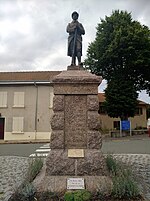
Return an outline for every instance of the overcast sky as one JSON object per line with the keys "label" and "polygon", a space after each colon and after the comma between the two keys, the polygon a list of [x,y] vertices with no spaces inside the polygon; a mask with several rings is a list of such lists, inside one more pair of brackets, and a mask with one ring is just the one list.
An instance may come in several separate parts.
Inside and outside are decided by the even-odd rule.
{"label": "overcast sky", "polygon": [[[95,28],[100,21],[100,18],[105,18],[105,15],[110,16],[113,10],[117,9],[131,11],[133,18],[150,27],[150,0],[77,0],[0,0],[0,71],[43,70],[66,70],[68,65],[70,65],[70,57],[67,57],[67,39],[68,35],[66,32],[66,26],[71,20],[71,13],[75,11],[79,12],[79,20],[84,26],[86,33],[83,37],[83,54],[82,61],[86,56],[86,51],[89,43],[95,39],[96,30]],[[150,98],[143,93],[140,98],[150,103]],[[105,81],[101,87],[105,86]]]}

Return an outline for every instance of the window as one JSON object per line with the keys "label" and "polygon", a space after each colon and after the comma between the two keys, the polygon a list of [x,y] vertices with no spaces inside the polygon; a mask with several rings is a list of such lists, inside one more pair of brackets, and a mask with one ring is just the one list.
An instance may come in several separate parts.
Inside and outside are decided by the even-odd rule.
{"label": "window", "polygon": [[14,92],[14,106],[12,107],[24,107],[24,92]]}
{"label": "window", "polygon": [[114,121],[113,124],[114,129],[119,130],[120,130],[120,121]]}
{"label": "window", "polygon": [[107,113],[105,109],[105,108],[102,103],[99,103],[99,108],[98,113],[101,114],[105,114],[106,116]]}
{"label": "window", "polygon": [[7,92],[0,92],[0,107],[7,107]]}
{"label": "window", "polygon": [[136,111],[136,115],[142,115],[143,113],[143,111],[142,107],[137,107]]}
{"label": "window", "polygon": [[50,103],[49,108],[53,108],[53,101],[54,93],[52,91],[50,94],[50,101],[49,105]]}
{"label": "window", "polygon": [[23,133],[23,129],[24,117],[13,117],[13,128],[12,132],[15,133]]}

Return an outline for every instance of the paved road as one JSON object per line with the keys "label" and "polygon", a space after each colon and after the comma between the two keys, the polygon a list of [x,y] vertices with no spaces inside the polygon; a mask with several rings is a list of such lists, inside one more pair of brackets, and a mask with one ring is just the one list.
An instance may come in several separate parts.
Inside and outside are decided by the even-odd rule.
{"label": "paved road", "polygon": [[37,149],[41,146],[42,146],[41,142],[40,144],[0,144],[0,156],[20,156],[27,157],[31,154],[34,153],[36,149]]}
{"label": "paved road", "polygon": [[[130,153],[135,154],[133,153],[140,154],[150,154],[150,138],[145,138],[140,140],[134,139],[130,140],[126,140],[120,139],[122,140],[104,141],[103,144],[102,149],[103,153],[115,153],[113,154],[119,153],[117,154],[124,153]],[[46,143],[42,144],[41,143],[39,144],[0,144],[0,156],[20,156],[27,157],[31,154],[35,152],[35,150],[44,145]]]}
{"label": "paved road", "polygon": [[113,153],[118,154],[119,152],[119,154],[123,153],[130,154],[128,153],[137,154],[150,154],[150,138],[146,138],[144,139],[139,139],[141,140],[134,139],[130,140],[126,140],[120,139],[122,140],[116,140],[103,142],[103,144],[102,149],[103,153]]}

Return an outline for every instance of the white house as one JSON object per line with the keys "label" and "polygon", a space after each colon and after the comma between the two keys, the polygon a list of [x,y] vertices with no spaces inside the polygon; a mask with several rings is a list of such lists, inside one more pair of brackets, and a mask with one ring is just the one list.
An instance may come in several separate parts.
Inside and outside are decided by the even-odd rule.
{"label": "white house", "polygon": [[0,72],[0,139],[7,140],[25,140],[46,139],[50,139],[51,131],[50,123],[53,112],[52,108],[53,106],[53,90],[52,81],[53,77],[60,73],[59,71],[42,71],[40,72]]}

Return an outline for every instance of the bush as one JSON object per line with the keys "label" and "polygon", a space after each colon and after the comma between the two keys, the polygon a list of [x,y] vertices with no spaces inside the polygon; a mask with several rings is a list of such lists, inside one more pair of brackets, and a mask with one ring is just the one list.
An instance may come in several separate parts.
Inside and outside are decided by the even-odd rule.
{"label": "bush", "polygon": [[54,192],[46,191],[45,192],[41,192],[36,194],[37,200],[40,201],[56,201],[60,200],[59,196],[55,193]]}
{"label": "bush", "polygon": [[34,187],[31,183],[26,183],[25,185],[24,183],[22,190],[21,188],[21,192],[20,192],[22,196],[22,200],[25,200],[23,201],[27,200],[31,201],[35,200],[34,194],[35,196],[36,191]]}
{"label": "bush", "polygon": [[90,200],[91,196],[91,193],[89,191],[85,190],[77,190],[79,191],[70,192],[66,192],[64,196],[65,201],[86,201]]}
{"label": "bush", "polygon": [[104,201],[106,197],[106,195],[100,191],[98,190],[95,195],[95,197],[99,200],[103,200]]}
{"label": "bush", "polygon": [[64,196],[64,200],[67,201],[74,201],[74,193],[72,192],[66,192]]}
{"label": "bush", "polygon": [[40,171],[43,166],[43,161],[40,159],[34,159],[30,164],[28,170],[27,175],[24,182],[23,183],[18,189],[17,188],[14,194],[13,194],[11,199],[9,200],[12,201],[31,201],[36,200],[35,195],[36,191],[34,187],[31,183]]}
{"label": "bush", "polygon": [[20,189],[16,189],[18,190],[13,194],[12,198],[9,199],[9,201],[32,201],[36,200],[35,196],[34,198],[36,191],[33,185],[32,184],[27,182],[28,183],[25,183],[18,188]]}
{"label": "bush", "polygon": [[26,177],[27,181],[32,182],[37,175],[39,173],[43,166],[43,162],[42,159],[37,159],[37,158],[33,160],[32,160],[30,164],[28,169],[27,178]]}
{"label": "bush", "polygon": [[85,190],[81,190],[79,191],[75,191],[74,194],[74,201],[86,201],[90,200],[91,196],[91,193],[89,191]]}
{"label": "bush", "polygon": [[120,170],[120,165],[115,161],[117,160],[113,159],[114,158],[110,155],[108,155],[106,159],[106,164],[109,171],[111,173],[114,175],[117,175],[118,174]]}
{"label": "bush", "polygon": [[106,162],[108,169],[112,174],[113,183],[112,196],[116,198],[135,198],[140,196],[139,190],[137,185],[133,178],[132,173],[130,169],[125,167],[121,162],[119,163],[110,155],[108,155],[106,159]]}
{"label": "bush", "polygon": [[119,176],[114,176],[113,179],[113,184],[112,195],[116,198],[135,198],[139,196],[140,194],[139,195],[139,190],[137,185],[134,181],[130,176],[125,176],[121,175]]}

